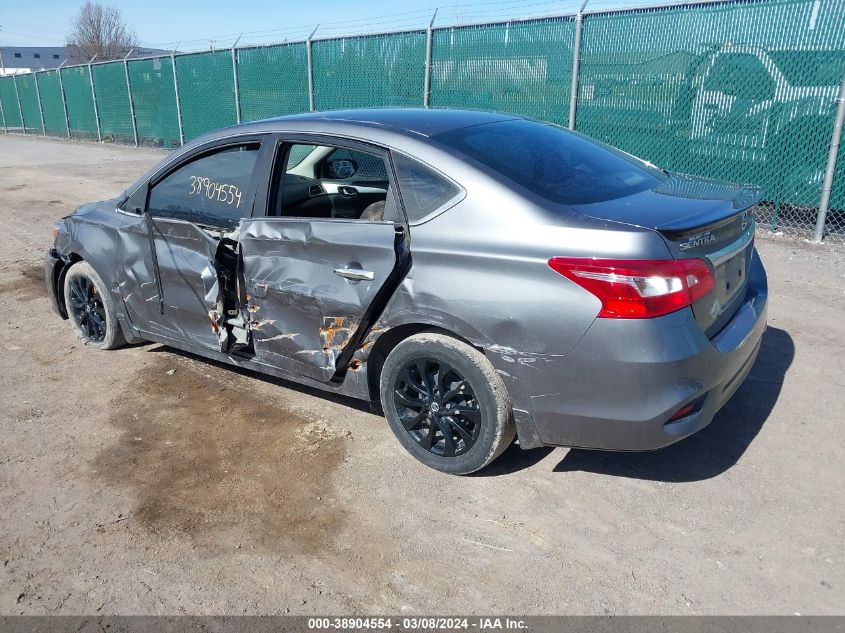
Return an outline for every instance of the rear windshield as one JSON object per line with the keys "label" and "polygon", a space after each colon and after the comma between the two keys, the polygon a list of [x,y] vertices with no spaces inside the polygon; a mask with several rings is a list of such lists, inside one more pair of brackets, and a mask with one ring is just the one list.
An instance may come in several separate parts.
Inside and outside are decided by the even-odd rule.
{"label": "rear windshield", "polygon": [[618,198],[656,187],[665,177],[662,172],[620,151],[563,128],[532,121],[516,119],[466,127],[436,135],[434,139],[476,160],[522,186],[550,201],[563,204],[586,204]]}

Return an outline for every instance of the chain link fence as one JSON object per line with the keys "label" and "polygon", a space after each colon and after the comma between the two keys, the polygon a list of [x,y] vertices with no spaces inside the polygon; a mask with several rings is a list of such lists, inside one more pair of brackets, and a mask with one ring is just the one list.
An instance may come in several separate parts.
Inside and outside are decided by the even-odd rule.
{"label": "chain link fence", "polygon": [[35,75],[38,83],[45,133],[54,136],[67,136],[68,130],[64,107],[59,70],[49,70],[40,72]]}
{"label": "chain link fence", "polygon": [[309,110],[309,85],[306,43],[255,47],[235,50],[241,115],[243,121],[258,120],[288,114],[304,112]]}
{"label": "chain link fence", "polygon": [[37,87],[34,74],[28,74],[12,77],[16,84],[16,88],[23,122],[23,126],[25,133],[43,133],[38,96],[37,91]]}
{"label": "chain link fence", "polygon": [[[679,7],[669,11],[651,10],[591,16],[584,24],[576,129],[647,159],[667,169],[759,185],[765,192],[766,204],[761,205],[758,220],[774,231],[805,232],[814,229],[835,115],[837,95],[845,67],[845,36],[841,1],[825,0],[818,2],[773,2]],[[844,199],[831,198],[832,209],[843,209]]]}
{"label": "chain link fence", "polygon": [[175,80],[173,60],[169,57],[158,57],[149,59],[130,60],[127,62],[129,78],[128,84],[131,88],[135,120],[139,144],[149,146],[171,148],[178,147],[180,143],[180,128],[175,89]]}
{"label": "chain link fence", "polygon": [[125,66],[122,62],[110,62],[92,65],[91,70],[99,120],[100,135],[102,139],[127,143],[134,142],[134,125],[132,119]]}
{"label": "chain link fence", "polygon": [[313,74],[315,109],[326,110],[367,107],[384,105],[401,106],[420,106],[423,101],[426,62],[426,33],[422,31],[384,35],[355,37],[312,42]]}
{"label": "chain link fence", "polygon": [[824,229],[826,239],[845,240],[845,159],[841,152],[833,165],[829,159],[845,65],[845,4],[839,0],[717,0],[674,6],[605,10],[558,17],[313,40],[93,64],[0,78],[0,117],[5,131],[113,141],[174,148],[211,130],[241,122],[306,111],[381,106],[472,108],[518,114],[566,125],[671,170],[761,186],[766,195],[757,212],[761,227],[778,232],[811,237],[819,217],[829,164],[834,171]]}
{"label": "chain link fence", "polygon": [[189,140],[208,132],[237,123],[233,55],[229,50],[204,53],[197,53],[175,57],[176,66],[177,86],[181,110],[181,117],[185,140]]}
{"label": "chain link fence", "polygon": [[571,89],[575,21],[571,16],[533,22],[457,27],[435,31],[433,35],[430,105],[434,107],[455,107],[498,111],[533,117],[567,126]]}
{"label": "chain link fence", "polygon": [[99,130],[95,108],[91,78],[91,73],[86,65],[59,69],[62,81],[67,113],[67,119],[71,138],[88,139],[99,139]]}

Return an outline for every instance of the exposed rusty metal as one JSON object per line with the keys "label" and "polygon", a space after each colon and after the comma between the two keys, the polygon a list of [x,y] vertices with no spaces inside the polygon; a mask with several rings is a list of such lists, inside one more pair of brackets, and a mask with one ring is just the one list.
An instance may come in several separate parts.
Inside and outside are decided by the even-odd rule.
{"label": "exposed rusty metal", "polygon": [[214,309],[209,312],[209,318],[211,325],[212,330],[215,334],[219,336],[220,332],[219,315]]}
{"label": "exposed rusty metal", "polygon": [[356,327],[354,320],[346,317],[341,316],[339,317],[324,317],[324,324],[320,331],[320,336],[323,351],[327,352],[331,349],[339,349],[343,348],[354,331]]}

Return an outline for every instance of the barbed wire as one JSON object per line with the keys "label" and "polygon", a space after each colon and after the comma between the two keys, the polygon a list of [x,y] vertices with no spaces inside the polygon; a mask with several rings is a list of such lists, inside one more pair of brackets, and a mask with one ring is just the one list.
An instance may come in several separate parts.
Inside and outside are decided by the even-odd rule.
{"label": "barbed wire", "polygon": [[[437,19],[433,26],[437,28],[449,28],[495,21],[542,19],[577,12],[583,0],[487,0],[483,2],[446,4],[436,7]],[[237,41],[241,46],[270,45],[301,41],[307,38],[316,25],[303,23],[271,29],[224,33],[177,41],[159,42],[147,42],[139,48],[157,48],[172,50],[179,48],[178,52],[199,52],[207,50],[228,49]],[[332,39],[428,28],[436,8],[421,8],[385,14],[375,17],[366,17],[320,22],[315,39]],[[590,8],[622,8],[635,5],[642,6],[635,0],[590,0]],[[0,32],[29,37],[44,37],[27,32],[3,28]],[[57,36],[50,40],[62,46],[67,42]],[[652,6],[658,7],[665,4],[667,0],[654,0]]]}

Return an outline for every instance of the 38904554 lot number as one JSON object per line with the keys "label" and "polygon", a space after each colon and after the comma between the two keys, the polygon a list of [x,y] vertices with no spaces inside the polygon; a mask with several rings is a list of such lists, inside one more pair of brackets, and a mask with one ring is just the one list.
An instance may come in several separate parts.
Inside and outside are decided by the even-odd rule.
{"label": "38904554 lot number", "polygon": [[224,183],[215,182],[206,177],[191,175],[189,181],[189,195],[203,195],[210,200],[215,200],[222,203],[235,206],[239,208],[242,195],[240,189],[236,185]]}

